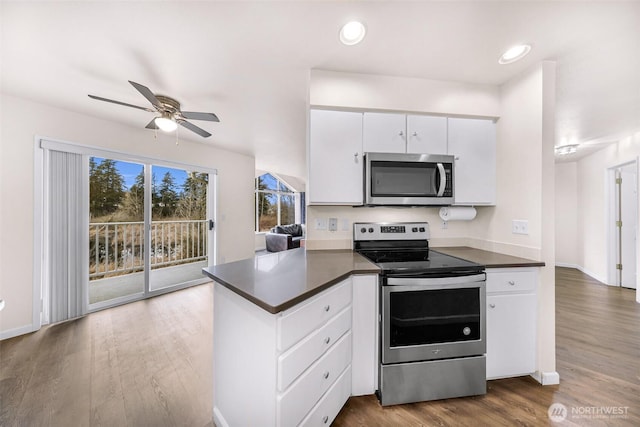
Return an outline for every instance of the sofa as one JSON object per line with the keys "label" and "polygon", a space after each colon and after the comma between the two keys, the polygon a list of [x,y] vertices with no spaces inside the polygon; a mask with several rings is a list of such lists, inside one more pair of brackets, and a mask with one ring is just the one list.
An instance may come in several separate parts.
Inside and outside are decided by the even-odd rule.
{"label": "sofa", "polygon": [[266,248],[268,252],[277,252],[301,247],[301,242],[304,238],[305,228],[303,224],[290,224],[286,225],[274,226],[269,232],[265,234]]}

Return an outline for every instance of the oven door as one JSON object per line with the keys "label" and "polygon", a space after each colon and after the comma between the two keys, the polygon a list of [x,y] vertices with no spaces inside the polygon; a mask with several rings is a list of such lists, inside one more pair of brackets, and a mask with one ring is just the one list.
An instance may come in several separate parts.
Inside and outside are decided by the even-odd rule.
{"label": "oven door", "polygon": [[486,353],[485,286],[486,274],[482,273],[468,276],[441,278],[406,278],[384,277],[381,289],[381,330],[382,364],[432,360],[481,355]]}

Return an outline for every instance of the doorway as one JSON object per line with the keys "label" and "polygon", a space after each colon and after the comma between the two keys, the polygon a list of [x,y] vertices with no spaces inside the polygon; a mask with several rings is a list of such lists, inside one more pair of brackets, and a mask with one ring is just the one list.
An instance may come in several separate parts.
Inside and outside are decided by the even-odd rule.
{"label": "doorway", "polygon": [[637,242],[638,220],[638,178],[637,161],[628,163],[622,164],[610,169],[608,175],[609,187],[610,237],[610,246],[613,260],[610,264],[610,282],[620,287],[637,289]]}

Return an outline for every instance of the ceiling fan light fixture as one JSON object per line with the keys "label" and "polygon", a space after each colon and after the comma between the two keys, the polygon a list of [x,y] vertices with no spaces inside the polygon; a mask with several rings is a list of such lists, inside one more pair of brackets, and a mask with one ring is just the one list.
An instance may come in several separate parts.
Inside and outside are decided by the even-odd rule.
{"label": "ceiling fan light fixture", "polygon": [[529,53],[531,49],[531,45],[527,44],[523,44],[514,46],[509,49],[499,58],[498,62],[503,65],[512,63],[517,61],[521,59]]}
{"label": "ceiling fan light fixture", "polygon": [[165,132],[172,132],[176,130],[178,126],[176,122],[169,117],[168,117],[164,115],[161,117],[157,117],[154,121],[157,127],[161,130]]}
{"label": "ceiling fan light fixture", "polygon": [[364,24],[358,21],[351,21],[344,25],[341,29],[339,34],[341,42],[346,45],[354,45],[360,43],[364,39],[366,32],[366,28]]}

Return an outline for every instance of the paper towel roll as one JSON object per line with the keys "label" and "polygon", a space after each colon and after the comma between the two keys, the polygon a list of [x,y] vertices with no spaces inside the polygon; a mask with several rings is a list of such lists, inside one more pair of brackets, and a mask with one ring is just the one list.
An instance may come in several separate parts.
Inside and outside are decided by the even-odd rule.
{"label": "paper towel roll", "polygon": [[439,212],[440,218],[445,221],[468,220],[473,220],[476,216],[476,209],[473,207],[464,207],[460,206],[458,207],[442,207]]}

